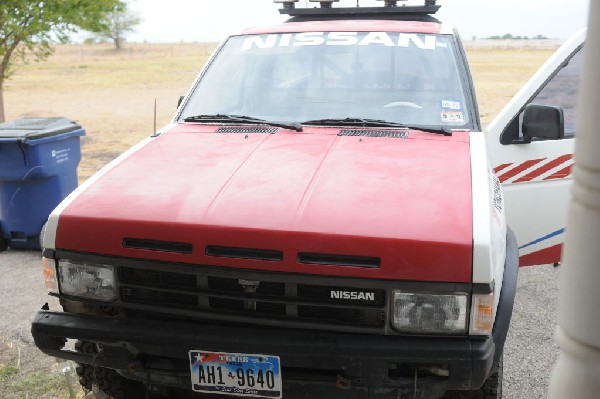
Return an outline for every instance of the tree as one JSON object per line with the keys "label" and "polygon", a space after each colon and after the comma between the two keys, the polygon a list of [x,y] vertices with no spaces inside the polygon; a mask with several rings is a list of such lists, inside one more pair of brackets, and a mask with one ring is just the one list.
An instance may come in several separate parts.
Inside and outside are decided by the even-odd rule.
{"label": "tree", "polygon": [[119,6],[124,7],[122,0],[0,0],[0,123],[5,121],[3,92],[4,82],[13,74],[16,60],[25,61],[30,58],[40,61],[46,59],[53,52],[52,43],[57,42],[66,42],[71,34],[79,27],[88,30],[98,30],[102,28],[104,16]]}
{"label": "tree", "polygon": [[138,15],[124,6],[117,6],[109,13],[107,13],[102,23],[102,30],[93,31],[99,36],[113,41],[117,50],[121,48],[122,44],[125,40],[126,33],[134,30],[136,25],[138,25],[141,21]]}

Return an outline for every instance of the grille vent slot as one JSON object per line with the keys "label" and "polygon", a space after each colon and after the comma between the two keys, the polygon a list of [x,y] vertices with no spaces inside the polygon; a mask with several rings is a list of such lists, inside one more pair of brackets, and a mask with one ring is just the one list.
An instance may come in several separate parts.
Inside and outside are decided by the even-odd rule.
{"label": "grille vent slot", "polygon": [[222,127],[215,131],[218,133],[255,133],[272,134],[276,133],[279,129],[274,127]]}
{"label": "grille vent slot", "polygon": [[191,254],[193,250],[192,244],[186,243],[172,242],[149,240],[144,239],[128,238],[124,238],[122,244],[124,248],[139,249],[163,252],[168,252],[186,254]]}
{"label": "grille vent slot", "polygon": [[381,264],[381,259],[374,257],[353,256],[347,255],[324,254],[314,253],[298,253],[297,262],[305,264],[317,264],[324,265],[345,266],[369,268],[379,268]]}
{"label": "grille vent slot", "polygon": [[234,258],[258,260],[269,261],[283,261],[283,254],[281,251],[273,250],[227,247],[219,246],[207,246],[205,251],[206,255],[216,257]]}
{"label": "grille vent slot", "polygon": [[119,272],[120,282],[128,284],[136,284],[155,287],[170,287],[179,289],[183,287],[190,288],[197,288],[197,279],[196,275],[163,271],[148,270],[129,268],[120,268]]}
{"label": "grille vent slot", "polygon": [[211,297],[209,300],[209,304],[211,308],[231,312],[244,312],[254,314],[254,313],[259,314],[275,315],[282,316],[286,314],[286,309],[285,304],[279,303],[259,302],[261,301],[256,302],[252,301],[249,307],[247,302],[240,300],[228,299]]}
{"label": "grille vent slot", "polygon": [[377,137],[387,137],[391,138],[408,139],[409,135],[408,131],[399,131],[377,130],[360,129],[362,130],[355,129],[355,130],[344,129],[339,131],[338,136],[354,136]]}
{"label": "grille vent slot", "polygon": [[170,292],[165,292],[147,289],[126,287],[121,287],[121,295],[127,302],[144,303],[151,303],[154,305],[169,305],[173,306],[198,307],[198,296],[191,294],[186,294]]}
{"label": "grille vent slot", "polygon": [[369,314],[363,309],[358,309],[331,307],[298,306],[298,314],[300,318],[319,320],[326,319],[345,324],[371,326],[375,327],[382,326],[384,322],[384,314],[379,312]]}

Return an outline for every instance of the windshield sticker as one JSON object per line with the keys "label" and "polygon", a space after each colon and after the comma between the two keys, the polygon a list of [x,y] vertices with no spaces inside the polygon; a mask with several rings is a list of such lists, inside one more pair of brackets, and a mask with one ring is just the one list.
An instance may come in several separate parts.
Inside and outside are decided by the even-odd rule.
{"label": "windshield sticker", "polygon": [[246,37],[242,45],[242,51],[250,50],[255,48],[260,49],[268,49],[278,47],[317,46],[323,45],[334,46],[349,46],[356,45],[360,46],[381,45],[388,47],[413,47],[425,50],[436,50],[437,47],[446,47],[444,43],[438,43],[436,35],[429,35],[409,33],[390,34],[386,32],[371,32],[362,37],[362,33],[356,32],[305,32],[294,34],[280,34],[258,35]]}
{"label": "windshield sticker", "polygon": [[442,122],[447,123],[464,123],[464,116],[462,112],[452,111],[442,111],[441,116]]}
{"label": "windshield sticker", "polygon": [[462,105],[460,101],[450,100],[441,100],[440,105],[441,109],[446,110],[452,110],[457,111],[462,109]]}

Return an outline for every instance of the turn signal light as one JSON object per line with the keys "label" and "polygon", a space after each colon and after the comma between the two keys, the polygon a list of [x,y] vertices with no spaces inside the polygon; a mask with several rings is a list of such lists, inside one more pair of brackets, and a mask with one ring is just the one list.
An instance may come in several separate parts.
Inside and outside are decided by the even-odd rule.
{"label": "turn signal light", "polygon": [[472,299],[471,313],[470,334],[473,335],[489,335],[492,333],[494,322],[494,293],[489,294],[473,294]]}
{"label": "turn signal light", "polygon": [[49,293],[58,295],[59,291],[58,286],[58,282],[56,272],[56,268],[54,259],[50,259],[43,256],[42,260],[43,274],[45,283],[45,287],[46,287]]}

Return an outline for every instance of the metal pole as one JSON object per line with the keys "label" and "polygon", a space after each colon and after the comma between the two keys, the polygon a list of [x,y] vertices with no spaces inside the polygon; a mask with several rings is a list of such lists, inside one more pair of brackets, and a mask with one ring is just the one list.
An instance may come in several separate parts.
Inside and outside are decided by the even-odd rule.
{"label": "metal pole", "polygon": [[598,127],[597,108],[600,103],[600,1],[590,1],[590,9],[588,35],[585,46],[584,70],[579,101],[579,116],[575,155],[574,182],[571,202],[569,208],[563,267],[561,273],[557,341],[561,348],[561,353],[552,375],[548,395],[552,399],[597,399],[600,394],[600,196],[600,131]]}

